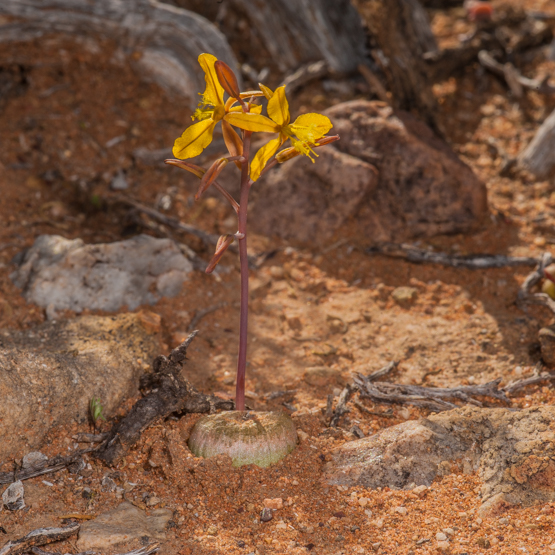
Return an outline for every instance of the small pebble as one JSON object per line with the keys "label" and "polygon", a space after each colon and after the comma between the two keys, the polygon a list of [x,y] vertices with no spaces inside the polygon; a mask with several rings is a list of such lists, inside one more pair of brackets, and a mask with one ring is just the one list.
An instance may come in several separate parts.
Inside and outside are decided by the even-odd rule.
{"label": "small pebble", "polygon": [[272,510],[268,508],[264,508],[261,513],[260,517],[260,521],[263,522],[268,522],[272,520],[273,518],[273,514]]}
{"label": "small pebble", "polygon": [[24,493],[24,488],[23,484],[20,480],[13,483],[3,492],[2,496],[2,500],[3,504],[7,509],[11,511],[15,511],[20,510],[25,508]]}
{"label": "small pebble", "polygon": [[370,500],[367,498],[362,497],[358,499],[358,502],[359,506],[363,507],[367,506]]}
{"label": "small pebble", "polygon": [[442,532],[440,532],[436,534],[436,540],[442,542],[447,541],[447,539],[448,539],[446,534]]}
{"label": "small pebble", "polygon": [[155,496],[148,498],[146,502],[146,505],[150,507],[154,506],[160,503],[160,498],[159,498]]}
{"label": "small pebble", "polygon": [[449,542],[447,541],[438,541],[436,545],[438,550],[445,551],[449,550],[450,546]]}
{"label": "small pebble", "polygon": [[210,525],[206,531],[207,535],[214,536],[215,536],[218,534],[218,530],[216,526],[214,525]]}
{"label": "small pebble", "polygon": [[426,493],[428,489],[428,487],[424,485],[419,485],[412,489],[412,492],[420,498],[422,498]]}
{"label": "small pebble", "polygon": [[263,504],[265,508],[269,509],[278,510],[283,508],[283,499],[281,498],[275,498],[273,499],[264,499]]}
{"label": "small pebble", "polygon": [[398,507],[397,507],[393,510],[397,513],[403,515],[403,516],[407,514],[407,512],[408,512],[406,508],[402,506]]}

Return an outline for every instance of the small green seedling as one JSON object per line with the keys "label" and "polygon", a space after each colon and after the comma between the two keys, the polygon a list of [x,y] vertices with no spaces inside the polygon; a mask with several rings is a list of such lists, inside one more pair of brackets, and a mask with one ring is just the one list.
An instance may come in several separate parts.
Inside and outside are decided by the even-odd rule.
{"label": "small green seedling", "polygon": [[89,410],[91,419],[93,424],[94,430],[96,432],[98,420],[102,420],[107,421],[103,414],[103,408],[100,402],[99,398],[93,396],[90,401],[89,406]]}

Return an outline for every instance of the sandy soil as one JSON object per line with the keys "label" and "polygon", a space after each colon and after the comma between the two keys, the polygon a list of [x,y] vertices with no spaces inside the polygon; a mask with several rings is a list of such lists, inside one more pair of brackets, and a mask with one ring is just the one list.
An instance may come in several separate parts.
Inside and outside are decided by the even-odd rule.
{"label": "sandy soil", "polygon": [[[540,359],[537,331],[553,319],[543,308],[524,313],[515,306],[516,292],[528,268],[475,271],[416,265],[364,253],[372,238],[353,240],[348,228],[326,245],[299,246],[260,236],[251,238],[252,253],[273,252],[259,270],[252,270],[251,320],[247,382],[248,401],[254,409],[287,410],[308,435],[291,455],[270,469],[232,469],[226,461],[189,459],[183,442],[194,416],[169,420],[148,430],[135,450],[114,470],[92,461],[83,478],[61,473],[49,477],[50,487],[39,478],[28,481],[28,510],[1,514],[0,542],[16,538],[41,525],[58,525],[66,514],[97,515],[122,501],[115,493],[101,491],[100,479],[109,473],[119,485],[138,484],[125,497],[143,508],[150,497],[175,511],[163,553],[197,554],[366,553],[426,554],[438,552],[436,533],[448,535],[451,553],[552,553],[554,504],[525,508],[515,507],[494,518],[478,519],[479,478],[471,475],[450,475],[437,480],[421,498],[409,491],[328,488],[320,482],[321,470],[332,449],[356,437],[350,432],[355,424],[366,435],[427,413],[416,408],[365,404],[366,413],[354,407],[335,430],[327,427],[323,414],[328,393],[337,394],[354,372],[370,373],[393,360],[400,362],[392,381],[435,386],[480,383],[499,377],[505,382],[529,374]],[[141,80],[126,61],[116,58],[113,44],[65,44],[54,38],[35,43],[15,44],[0,51],[0,74],[16,84],[0,102],[0,219],[0,327],[27,328],[45,320],[44,311],[25,302],[9,278],[14,254],[31,245],[38,234],[58,234],[91,242],[114,241],[146,230],[156,236],[174,236],[208,260],[209,254],[198,240],[152,224],[104,201],[113,175],[123,169],[131,186],[127,193],[151,206],[170,198],[169,213],[210,232],[226,232],[232,211],[216,196],[194,203],[195,180],[174,168],[142,166],[131,157],[134,148],[158,149],[169,146],[189,122],[189,111],[154,85]],[[555,101],[530,92],[520,101],[511,98],[503,83],[474,66],[434,88],[441,107],[440,120],[454,149],[488,186],[491,217],[478,233],[418,241],[419,245],[457,254],[485,252],[537,256],[555,244],[555,180],[539,182],[524,173],[501,177],[502,151],[513,157],[528,143],[540,123],[555,107]],[[211,277],[196,272],[178,298],[162,300],[150,309],[162,316],[164,351],[179,345],[196,313],[227,302],[200,320],[185,372],[188,379],[203,391],[232,396],[238,333],[238,263],[227,254],[222,272]],[[471,28],[460,10],[432,13],[434,30],[444,45]],[[292,104],[293,112],[320,109],[355,95],[328,94],[317,84],[303,90]],[[533,386],[511,399],[515,408],[555,402],[552,386]],[[54,431],[42,452],[51,456],[77,448],[70,436],[90,429],[79,427]],[[536,53],[522,67],[527,75],[540,76],[555,73],[555,63]],[[398,286],[415,286],[419,297],[408,309],[397,305],[390,294]],[[259,522],[265,498],[284,500],[269,523]],[[323,380],[305,378],[306,369],[319,365],[330,369]],[[547,0],[529,0],[526,7],[555,13],[555,6]],[[174,449],[181,449],[187,464],[175,462]],[[70,541],[55,550],[76,552]],[[82,497],[85,486],[94,490],[93,498]],[[130,398],[120,412],[128,410],[134,400]],[[11,462],[5,460],[2,470],[11,470]],[[362,83],[357,97],[366,97]]]}

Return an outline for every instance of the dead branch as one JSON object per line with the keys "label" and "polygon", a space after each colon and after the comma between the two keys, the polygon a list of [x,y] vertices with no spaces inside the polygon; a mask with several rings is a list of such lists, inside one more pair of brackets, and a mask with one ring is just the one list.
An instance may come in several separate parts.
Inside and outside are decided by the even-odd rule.
{"label": "dead branch", "polygon": [[[149,545],[120,555],[151,555],[156,552],[160,549],[160,543],[153,543]],[[32,553],[34,555],[61,555],[55,552],[47,551],[35,546],[30,548],[29,553]],[[63,555],[99,555],[94,551],[87,551],[83,552],[80,552],[76,554],[71,554],[67,553]]]}
{"label": "dead branch", "polygon": [[384,382],[370,382],[366,376],[359,373],[354,380],[355,385],[358,389],[361,397],[369,398],[376,402],[406,404],[411,404],[421,408],[426,408],[437,411],[448,410],[458,407],[455,403],[446,400],[449,399],[457,399],[469,404],[484,406],[476,397],[491,397],[499,400],[506,404],[510,403],[505,391],[499,388],[500,378],[485,384],[465,386],[460,386],[452,388],[435,388],[423,386],[395,384]]}
{"label": "dead branch", "polygon": [[386,242],[366,249],[367,253],[373,255],[377,254],[387,256],[394,258],[401,258],[413,263],[420,264],[438,264],[458,268],[465,268],[475,270],[509,267],[525,265],[530,266],[537,264],[539,260],[529,257],[517,257],[502,255],[481,254],[464,256],[433,252],[406,244],[398,244]]}
{"label": "dead branch", "polygon": [[367,380],[371,382],[376,381],[380,378],[384,377],[389,374],[396,369],[399,363],[398,361],[392,361],[380,369],[366,377],[366,381]]}
{"label": "dead branch", "polygon": [[555,380],[555,374],[551,374],[547,372],[541,372],[543,365],[540,361],[536,366],[533,373],[530,377],[520,379],[512,382],[503,387],[503,390],[507,393],[511,394],[528,386],[537,384],[546,381]]}
{"label": "dead branch", "polygon": [[521,98],[523,95],[523,89],[533,90],[542,94],[551,95],[555,94],[555,87],[549,84],[549,76],[546,76],[543,80],[531,79],[522,76],[518,70],[510,62],[502,64],[496,60],[490,53],[485,50],[481,50],[478,54],[478,59],[482,66],[495,74],[504,78],[507,84],[516,98]]}
{"label": "dead branch", "polygon": [[96,434],[86,433],[80,433],[71,437],[78,443],[100,443],[106,439],[107,434],[103,433]]}
{"label": "dead branch", "polygon": [[519,154],[518,159],[519,166],[532,173],[539,178],[546,178],[552,173],[555,167],[555,111],[553,111],[545,120],[536,132],[533,138],[526,148]]}
{"label": "dead branch", "polygon": [[341,417],[351,410],[347,408],[347,404],[357,389],[355,387],[348,384],[343,390],[340,395],[334,412],[333,413],[330,423],[330,427],[336,427]]}
{"label": "dead branch", "polygon": [[312,81],[326,76],[330,71],[328,65],[323,59],[319,61],[303,65],[300,67],[293,73],[289,75],[283,80],[282,85],[286,86],[289,93],[292,93]]}
{"label": "dead branch", "polygon": [[7,542],[0,550],[0,555],[16,555],[27,552],[33,547],[47,544],[52,542],[65,540],[78,532],[81,524],[75,523],[65,527],[59,528],[40,528],[32,531],[24,537],[17,540]]}
{"label": "dead branch", "polygon": [[67,457],[57,456],[45,461],[39,461],[36,465],[11,472],[6,472],[0,473],[0,484],[8,484],[19,480],[23,481],[31,478],[55,472],[67,468],[72,472],[76,472],[85,465],[81,456],[87,453],[91,453],[94,449],[85,449],[75,453]]}
{"label": "dead branch", "polygon": [[526,304],[538,304],[544,306],[555,313],[555,301],[546,294],[544,293],[532,293],[531,291],[533,287],[537,285],[545,278],[544,269],[554,262],[551,253],[545,253],[534,270],[526,278],[519,290],[516,303],[522,310],[526,311]]}
{"label": "dead branch", "polygon": [[[350,400],[352,396],[357,390],[357,385],[347,385],[340,394],[336,408],[333,411],[333,395],[329,394],[327,398],[326,417],[330,422],[329,427],[336,427],[341,417],[349,411],[346,405]],[[377,371],[366,377],[366,379],[370,382],[374,381],[391,373],[397,366],[399,362],[392,361]],[[370,412],[364,406],[363,411]]]}
{"label": "dead branch", "polygon": [[[211,248],[218,243],[219,236],[217,235],[208,233],[193,226],[181,222],[176,218],[167,216],[152,208],[146,206],[133,199],[120,195],[109,195],[107,198],[134,208],[162,224],[177,230],[197,237],[201,239],[205,245]],[[228,250],[232,250],[233,245],[231,245]]]}
{"label": "dead branch", "polygon": [[178,347],[172,351],[168,358],[162,355],[155,358],[152,364],[153,372],[145,376],[141,385],[141,389],[151,389],[151,392],[137,402],[126,416],[112,427],[105,442],[94,452],[94,456],[111,466],[124,456],[128,449],[138,441],[143,431],[155,422],[163,419],[176,412],[187,413],[211,413],[218,409],[227,410],[233,410],[234,402],[230,400],[225,400],[212,395],[205,395],[199,392],[186,380],[181,375],[182,365],[186,357],[187,348],[198,332],[195,331]]}

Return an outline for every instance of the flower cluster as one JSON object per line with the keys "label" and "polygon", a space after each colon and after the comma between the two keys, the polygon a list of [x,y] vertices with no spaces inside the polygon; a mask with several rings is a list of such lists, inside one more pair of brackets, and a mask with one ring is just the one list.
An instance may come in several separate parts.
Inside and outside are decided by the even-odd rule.
{"label": "flower cluster", "polygon": [[[175,142],[173,153],[176,158],[182,160],[196,157],[211,143],[216,125],[221,121],[223,137],[231,157],[240,165],[243,151],[243,142],[233,127],[249,132],[261,132],[278,134],[276,138],[272,139],[257,152],[250,165],[250,178],[253,182],[257,180],[270,160],[275,156],[287,140],[291,141],[292,147],[281,152],[275,161],[282,162],[300,154],[308,156],[313,162],[314,148],[331,142],[332,137],[326,137],[326,133],[333,127],[328,117],[315,113],[302,114],[291,124],[288,102],[285,93],[285,86],[280,86],[274,92],[260,83],[260,90],[241,92],[235,76],[229,66],[210,54],[200,54],[199,62],[205,74],[206,88],[201,97],[201,101],[192,118],[195,122]],[[257,97],[266,97],[268,117],[262,114],[262,106],[254,103]],[[219,173],[220,168],[216,168],[212,173]],[[224,93],[230,97],[224,102]],[[189,165],[179,165],[185,168]]]}

